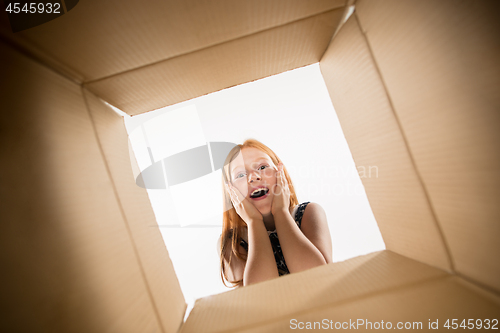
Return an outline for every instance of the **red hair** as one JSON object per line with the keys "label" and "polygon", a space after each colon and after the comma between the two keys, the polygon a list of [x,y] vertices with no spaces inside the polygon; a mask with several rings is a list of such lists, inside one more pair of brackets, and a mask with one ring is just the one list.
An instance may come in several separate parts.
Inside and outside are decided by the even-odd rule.
{"label": "red hair", "polygon": [[[226,267],[230,265],[231,261],[233,255],[242,260],[246,261],[248,254],[239,252],[239,245],[242,239],[242,232],[247,226],[243,220],[236,212],[232,204],[229,196],[225,188],[225,183],[230,181],[228,170],[229,165],[238,155],[243,148],[255,148],[260,150],[268,155],[276,167],[281,161],[279,158],[269,147],[254,139],[248,139],[243,144],[235,146],[228,154],[223,167],[222,174],[223,202],[223,222],[220,246],[220,254],[221,276],[224,286],[231,287],[243,286],[243,279],[232,281],[227,276]],[[290,210],[299,203],[298,202],[294,188],[286,167],[283,167],[284,173],[289,185],[290,193]],[[225,258],[229,253],[229,262],[225,264]],[[230,286],[227,285],[226,281],[232,285]]]}

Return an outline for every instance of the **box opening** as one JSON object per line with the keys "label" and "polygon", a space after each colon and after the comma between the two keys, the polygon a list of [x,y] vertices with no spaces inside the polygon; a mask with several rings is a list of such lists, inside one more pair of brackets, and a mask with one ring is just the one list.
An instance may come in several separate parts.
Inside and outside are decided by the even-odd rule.
{"label": "box opening", "polygon": [[[310,201],[319,203],[326,211],[332,236],[334,262],[340,261],[386,248],[369,205],[360,177],[379,177],[377,166],[355,166],[317,63],[304,67],[227,89],[140,115],[125,118],[129,139],[141,173],[135,175],[137,183],[147,189],[157,221],[159,227],[171,258],[189,309],[193,306],[195,299],[230,290],[221,283],[216,243],[222,227],[222,197],[220,159],[214,151],[216,144],[239,144],[248,138],[254,138],[266,144],[278,154],[288,168],[300,202]],[[195,153],[191,159],[196,166],[194,172],[186,172],[187,165],[179,169],[187,175],[176,176],[176,166],[167,165],[170,157]],[[144,171],[148,168],[155,171],[146,176]]]}

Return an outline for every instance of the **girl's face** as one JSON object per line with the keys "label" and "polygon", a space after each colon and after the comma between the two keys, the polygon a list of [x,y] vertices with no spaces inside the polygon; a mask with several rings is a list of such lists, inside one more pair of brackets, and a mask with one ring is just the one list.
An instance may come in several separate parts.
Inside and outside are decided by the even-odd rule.
{"label": "girl's face", "polygon": [[231,182],[259,211],[261,214],[266,215],[270,213],[273,199],[273,190],[276,183],[276,176],[277,168],[268,155],[259,149],[249,147],[241,149],[240,153],[229,165],[229,174]]}

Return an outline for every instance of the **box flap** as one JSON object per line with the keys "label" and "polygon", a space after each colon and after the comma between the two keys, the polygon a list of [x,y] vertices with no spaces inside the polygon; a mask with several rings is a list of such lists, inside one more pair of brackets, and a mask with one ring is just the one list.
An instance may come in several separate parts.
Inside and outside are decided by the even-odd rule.
{"label": "box flap", "polygon": [[0,204],[0,254],[2,266],[2,330],[10,332],[106,332],[146,332],[159,331],[161,326],[154,310],[138,257],[128,231],[82,95],[81,87],[26,57],[0,42],[0,98],[2,105],[0,140],[1,171]]}
{"label": "box flap", "polygon": [[500,252],[500,206],[498,202],[500,195],[500,93],[500,21],[498,17],[500,6],[499,1],[487,1],[457,2],[452,0],[407,2],[403,1],[362,1],[357,1],[356,12],[371,49],[419,172],[451,253],[453,266],[457,273],[471,280],[500,292],[500,261],[497,257]]}
{"label": "box flap", "polygon": [[383,237],[387,249],[446,270],[451,270],[451,261],[427,194],[419,176],[398,120],[365,40],[353,15],[339,32],[320,62],[320,68],[354,160],[357,166],[376,167],[377,173],[371,177],[362,177],[367,196]]}
{"label": "box flap", "polygon": [[[142,3],[128,0],[109,0],[105,1],[81,1],[70,11],[58,18],[36,27],[13,34],[10,30],[6,13],[0,13],[0,37],[19,46],[44,63],[77,82],[96,83],[90,89],[103,99],[123,109],[131,115],[147,111],[225,88],[317,62],[324,51],[340,19],[345,0],[275,0],[241,1],[225,0],[203,1],[167,1]],[[270,34],[261,34],[267,31],[286,26],[291,26]],[[219,49],[219,45],[244,39],[243,43],[232,43]],[[143,95],[145,91],[154,91],[155,95],[152,102],[150,94]],[[160,64],[161,75],[152,76],[158,69],[155,64]],[[227,61],[233,62],[227,68],[223,68]],[[208,47],[211,51],[199,53]],[[295,25],[304,20],[309,23]],[[131,74],[121,79],[121,74]],[[199,74],[195,75],[194,63]],[[215,67],[212,71],[204,67]],[[322,14],[331,13],[325,18]]]}
{"label": "box flap", "polygon": [[345,0],[310,0],[306,1],[274,0],[241,1],[227,0],[197,1],[198,0],[141,2],[129,0],[88,1],[81,1],[69,12],[54,20],[33,28],[15,34],[37,46],[44,52],[80,73],[82,81],[96,80],[175,57],[299,20],[344,6]]}
{"label": "box flap", "polygon": [[321,330],[359,330],[365,332],[377,332],[390,330],[427,331],[444,331],[456,329],[461,330],[464,326],[474,330],[489,327],[498,327],[495,320],[500,312],[500,303],[491,301],[490,297],[485,297],[464,285],[462,280],[456,277],[446,276],[371,294],[361,298],[354,298],[342,303],[329,306],[319,307],[310,311],[280,318],[275,321],[249,327],[237,332],[252,333],[273,332],[271,333],[288,332],[292,330],[308,330],[312,329]]}
{"label": "box flap", "polygon": [[117,114],[90,92],[83,90],[87,106],[96,131],[98,142],[102,151],[112,184],[115,188],[118,202],[141,267],[148,290],[148,294],[166,332],[176,332],[182,323],[186,307],[185,300],[162,237],[146,190],[136,185],[130,162],[128,140],[123,118]]}
{"label": "box flap", "polygon": [[[241,331],[252,328],[256,330],[276,321],[286,321],[299,316],[307,316],[320,309],[339,306],[348,302],[378,294],[382,292],[441,278],[447,276],[445,272],[417,262],[388,251],[383,251],[359,257],[343,262],[321,266],[302,272],[255,284],[217,295],[206,297],[198,300],[182,328],[181,333],[196,332],[206,332]],[[284,328],[289,329],[289,325],[285,324]]]}
{"label": "box flap", "polygon": [[331,38],[332,34],[342,15],[341,8],[295,22],[184,55],[86,84],[88,88],[111,104],[132,115],[173,104],[219,90],[314,63],[319,61]]}

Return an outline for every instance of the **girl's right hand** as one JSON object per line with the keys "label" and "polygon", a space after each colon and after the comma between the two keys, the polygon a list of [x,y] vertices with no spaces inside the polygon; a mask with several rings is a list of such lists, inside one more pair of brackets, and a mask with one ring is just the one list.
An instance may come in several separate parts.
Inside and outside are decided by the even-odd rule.
{"label": "girl's right hand", "polygon": [[263,216],[253,204],[248,199],[244,197],[238,189],[230,184],[231,183],[226,183],[226,190],[230,197],[232,203],[237,213],[244,221],[248,225],[256,221],[263,221]]}

